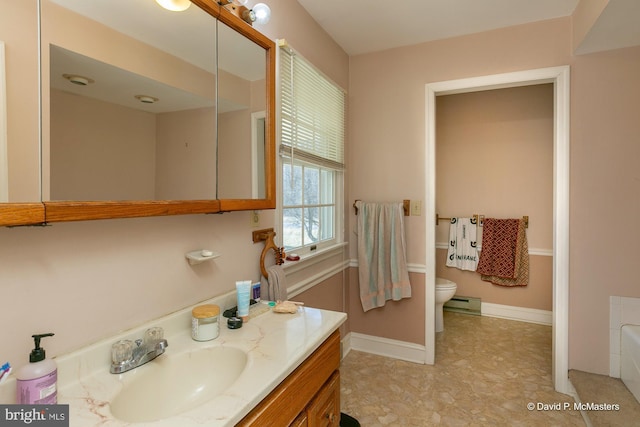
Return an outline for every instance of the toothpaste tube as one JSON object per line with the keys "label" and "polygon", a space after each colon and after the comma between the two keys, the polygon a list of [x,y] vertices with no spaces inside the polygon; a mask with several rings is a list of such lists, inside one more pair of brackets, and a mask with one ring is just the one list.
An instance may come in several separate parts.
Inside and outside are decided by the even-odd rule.
{"label": "toothpaste tube", "polygon": [[0,369],[0,384],[7,379],[10,374],[12,370],[12,369],[9,363],[7,361]]}

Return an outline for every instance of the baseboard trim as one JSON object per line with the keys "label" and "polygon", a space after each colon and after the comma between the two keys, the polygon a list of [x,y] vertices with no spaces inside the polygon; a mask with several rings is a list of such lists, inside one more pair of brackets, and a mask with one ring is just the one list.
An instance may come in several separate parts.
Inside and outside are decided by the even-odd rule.
{"label": "baseboard trim", "polygon": [[425,346],[413,343],[368,335],[354,332],[350,332],[343,340],[343,358],[351,349],[355,350],[378,355],[420,364],[425,364]]}
{"label": "baseboard trim", "polygon": [[341,360],[345,358],[347,356],[351,349],[351,333],[347,333],[341,340]]}
{"label": "baseboard trim", "polygon": [[481,302],[481,312],[482,316],[494,317],[539,324],[551,326],[553,321],[553,315],[552,311],[512,306],[491,303]]}
{"label": "baseboard trim", "polygon": [[[355,332],[349,332],[342,339],[342,358],[346,357],[348,353],[352,350],[360,351],[410,362],[422,364],[426,364],[426,350],[425,346],[408,342],[363,334]],[[497,304],[483,302],[481,306],[481,316],[493,317],[551,326],[552,324],[552,312],[543,310]]]}

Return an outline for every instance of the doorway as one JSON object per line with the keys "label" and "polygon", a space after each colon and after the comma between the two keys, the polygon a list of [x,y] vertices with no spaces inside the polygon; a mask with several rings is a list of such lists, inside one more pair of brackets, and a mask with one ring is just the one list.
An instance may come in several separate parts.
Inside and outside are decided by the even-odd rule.
{"label": "doorway", "polygon": [[425,90],[425,133],[426,137],[425,150],[425,231],[426,256],[425,265],[425,362],[432,365],[435,360],[435,299],[436,223],[435,200],[436,161],[435,156],[436,137],[435,130],[435,114],[436,96],[546,83],[552,83],[554,88],[553,213],[553,319],[552,365],[553,380],[556,391],[568,394],[570,390],[568,378],[568,342],[569,232],[569,66],[556,67],[462,79],[427,84]]}

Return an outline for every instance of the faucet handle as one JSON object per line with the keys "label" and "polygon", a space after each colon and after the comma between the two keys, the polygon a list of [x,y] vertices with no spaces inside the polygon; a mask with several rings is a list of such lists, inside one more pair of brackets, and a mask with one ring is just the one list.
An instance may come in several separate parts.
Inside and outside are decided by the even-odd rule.
{"label": "faucet handle", "polygon": [[154,344],[163,339],[164,335],[164,331],[162,327],[151,327],[146,330],[144,334],[143,339],[144,344]]}
{"label": "faucet handle", "polygon": [[113,364],[119,365],[132,360],[133,356],[133,350],[134,346],[132,340],[120,340],[112,345],[111,352],[112,360]]}

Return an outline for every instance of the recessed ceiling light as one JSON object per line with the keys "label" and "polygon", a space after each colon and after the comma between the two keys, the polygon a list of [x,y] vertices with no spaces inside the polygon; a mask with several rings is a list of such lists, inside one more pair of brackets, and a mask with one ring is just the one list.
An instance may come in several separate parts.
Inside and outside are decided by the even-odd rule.
{"label": "recessed ceiling light", "polygon": [[157,102],[160,99],[151,96],[145,95],[135,95],[135,98],[139,100],[140,102],[150,104]]}
{"label": "recessed ceiling light", "polygon": [[77,75],[67,74],[63,74],[63,78],[67,79],[69,82],[80,86],[85,86],[89,84],[94,83],[94,80],[87,77]]}

